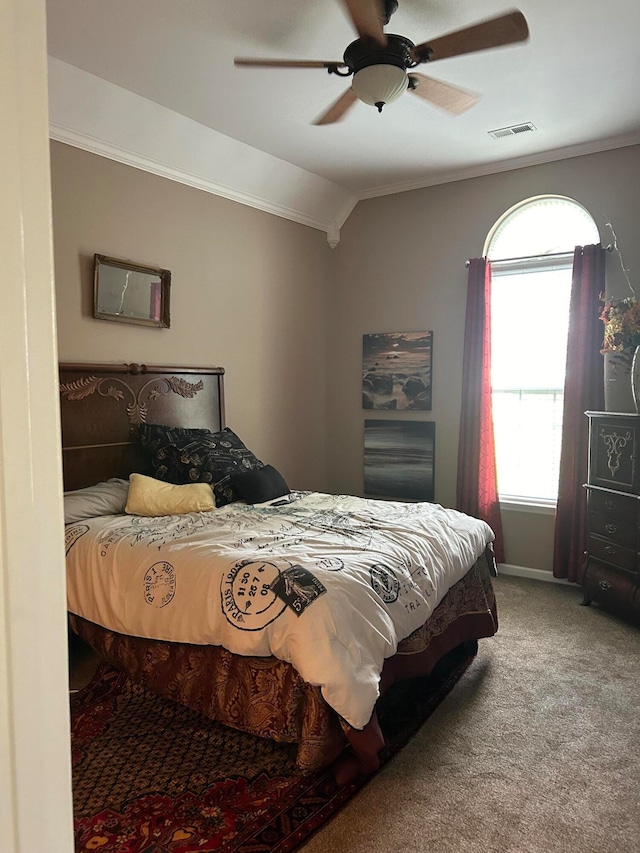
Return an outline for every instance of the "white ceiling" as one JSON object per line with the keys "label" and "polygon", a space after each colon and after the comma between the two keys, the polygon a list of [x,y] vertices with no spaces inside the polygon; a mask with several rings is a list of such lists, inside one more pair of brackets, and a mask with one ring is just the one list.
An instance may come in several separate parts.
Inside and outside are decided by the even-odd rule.
{"label": "white ceiling", "polygon": [[[445,60],[419,69],[436,78],[482,94],[480,102],[463,116],[453,117],[407,93],[381,113],[358,101],[342,122],[318,128],[311,123],[350,83],[321,69],[235,68],[234,56],[340,60],[347,44],[357,37],[340,0],[78,0],[47,0],[49,55],[329,181],[362,198],[502,169],[507,164],[531,163],[640,142],[640,47],[640,3],[636,0],[522,0],[517,3],[529,22],[530,40],[523,44]],[[399,8],[386,29],[418,43],[511,9],[509,0],[399,0]],[[488,134],[489,130],[531,121],[538,130],[494,141]]]}

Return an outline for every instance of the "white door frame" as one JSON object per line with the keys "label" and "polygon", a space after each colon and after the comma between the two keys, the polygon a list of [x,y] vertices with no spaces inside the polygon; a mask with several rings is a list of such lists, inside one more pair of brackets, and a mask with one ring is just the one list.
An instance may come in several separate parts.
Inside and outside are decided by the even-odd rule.
{"label": "white door frame", "polygon": [[0,227],[2,238],[2,278],[0,282],[0,822],[4,849],[10,853],[71,853],[73,846],[69,734],[66,605],[55,316],[51,229],[45,0],[1,0],[0,9]]}

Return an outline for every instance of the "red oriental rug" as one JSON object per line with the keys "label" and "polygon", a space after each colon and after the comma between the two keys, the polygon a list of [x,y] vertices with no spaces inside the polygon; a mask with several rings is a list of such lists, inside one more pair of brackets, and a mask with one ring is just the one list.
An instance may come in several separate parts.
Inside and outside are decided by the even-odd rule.
{"label": "red oriental rug", "polygon": [[[283,745],[225,728],[178,704],[156,696],[104,663],[90,684],[71,698],[75,851],[100,851],[104,853],[191,853],[207,851],[222,853],[290,853],[326,822],[367,782],[363,780],[339,787],[328,770],[314,775],[301,775],[295,769],[295,745]],[[470,644],[447,655],[430,677],[394,685],[379,704],[379,717],[387,745],[380,755],[384,765],[411,737],[457,682],[473,659],[478,644]]]}

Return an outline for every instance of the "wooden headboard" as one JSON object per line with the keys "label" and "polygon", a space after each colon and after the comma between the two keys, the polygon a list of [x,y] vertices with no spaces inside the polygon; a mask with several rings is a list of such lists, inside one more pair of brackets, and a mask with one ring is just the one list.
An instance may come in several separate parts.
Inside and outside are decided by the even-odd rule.
{"label": "wooden headboard", "polygon": [[139,423],[159,423],[177,427],[207,428],[215,431],[225,426],[223,380],[224,368],[179,367],[136,364],[60,363],[59,368],[64,490],[78,489],[113,477],[127,477],[131,472],[143,472],[146,466],[136,435]]}

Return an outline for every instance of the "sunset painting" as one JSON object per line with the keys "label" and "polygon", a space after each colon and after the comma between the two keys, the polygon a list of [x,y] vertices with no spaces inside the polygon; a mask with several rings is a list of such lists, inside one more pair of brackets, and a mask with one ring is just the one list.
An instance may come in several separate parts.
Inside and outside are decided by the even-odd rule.
{"label": "sunset painting", "polygon": [[409,410],[432,410],[432,353],[433,331],[419,332],[363,334],[362,407],[366,409]]}

